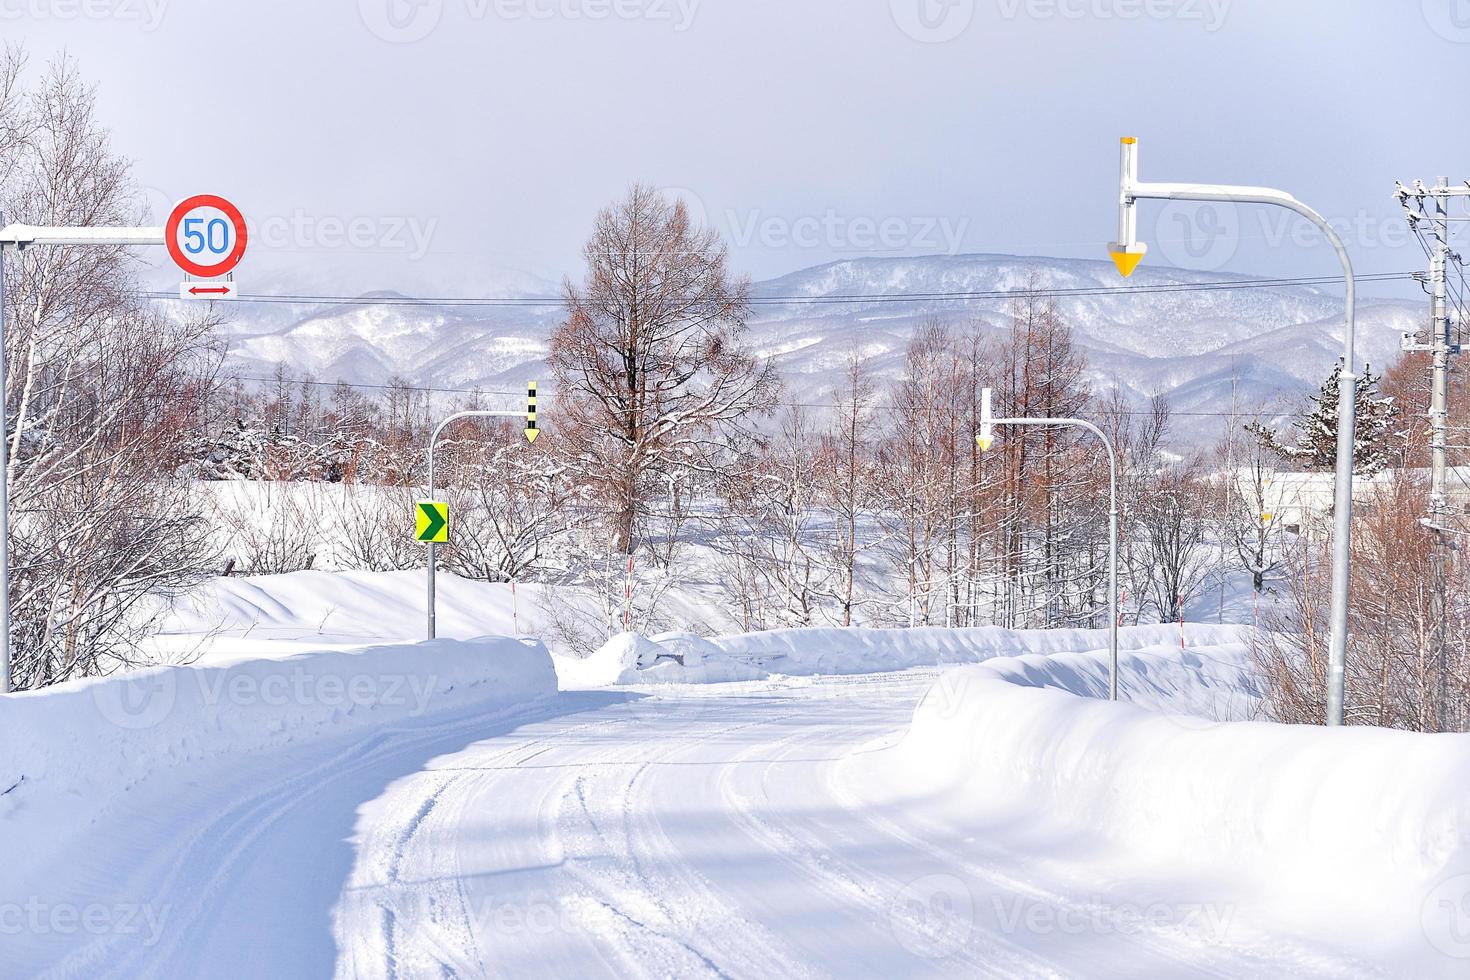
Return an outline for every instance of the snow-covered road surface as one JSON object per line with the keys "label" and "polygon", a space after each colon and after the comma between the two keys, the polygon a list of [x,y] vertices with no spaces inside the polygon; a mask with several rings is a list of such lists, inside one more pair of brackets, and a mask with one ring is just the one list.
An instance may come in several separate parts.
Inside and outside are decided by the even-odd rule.
{"label": "snow-covered road surface", "polygon": [[67,903],[133,914],[132,929],[33,928],[5,938],[5,976],[460,977],[734,976],[1219,976],[1340,975],[1344,964],[1287,942],[1237,944],[1230,907],[1143,881],[1134,901],[1114,883],[1103,891],[1061,872],[1049,855],[1026,854],[1024,829],[983,841],[923,821],[913,807],[861,805],[843,773],[852,753],[903,728],[938,668],[893,673],[629,691],[570,692],[511,716],[421,718],[355,741],[320,743],[242,763],[228,778],[203,784],[165,775],[140,787],[106,835],[83,836],[39,872],[34,889],[51,911]]}

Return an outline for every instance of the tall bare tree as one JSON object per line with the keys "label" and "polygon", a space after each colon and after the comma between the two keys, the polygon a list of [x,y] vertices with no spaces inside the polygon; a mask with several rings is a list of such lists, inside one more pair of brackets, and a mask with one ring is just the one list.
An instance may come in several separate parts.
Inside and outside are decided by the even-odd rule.
{"label": "tall bare tree", "polygon": [[727,272],[727,248],[714,230],[695,227],[682,202],[671,202],[650,186],[635,183],[620,202],[601,211],[583,253],[588,270],[580,288],[568,280],[564,287],[567,317],[552,335],[549,362],[557,384],[559,440],[569,470],[601,491],[609,509],[616,549],[629,555],[635,550],[640,521],[671,468],[702,465],[717,447],[720,438],[742,428],[749,416],[768,407],[777,388],[773,368],[744,345],[749,283]]}

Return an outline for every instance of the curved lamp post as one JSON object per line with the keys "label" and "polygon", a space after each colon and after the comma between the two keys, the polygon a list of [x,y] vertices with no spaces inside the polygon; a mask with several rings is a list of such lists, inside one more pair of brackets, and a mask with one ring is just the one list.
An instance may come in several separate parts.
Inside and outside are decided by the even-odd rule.
{"label": "curved lamp post", "polygon": [[1118,701],[1118,599],[1117,576],[1117,530],[1118,526],[1117,483],[1118,464],[1116,451],[1108,437],[1094,424],[1085,420],[1073,418],[1004,418],[996,419],[991,417],[991,389],[985,387],[982,391],[980,431],[976,439],[982,450],[988,451],[993,442],[993,426],[1000,425],[1068,427],[1082,428],[1094,434],[1103,444],[1108,454],[1110,483],[1109,490],[1110,507],[1109,534],[1109,700]]}
{"label": "curved lamp post", "polygon": [[[536,382],[530,382],[528,409],[526,413],[504,410],[473,410],[456,413],[442,420],[432,433],[427,450],[428,476],[428,497],[434,499],[436,487],[434,451],[445,429],[454,422],[470,418],[524,418],[527,422],[525,433],[527,440],[534,443],[538,431],[535,427],[535,400]],[[437,558],[437,545],[429,541],[427,561],[427,639],[436,638],[436,595],[435,582]]]}
{"label": "curved lamp post", "polygon": [[1140,198],[1262,204],[1284,207],[1312,221],[1333,245],[1342,266],[1345,282],[1345,314],[1343,368],[1339,381],[1338,429],[1336,435],[1336,462],[1331,611],[1326,723],[1331,726],[1344,724],[1346,646],[1347,642],[1356,387],[1354,352],[1355,305],[1355,280],[1350,258],[1338,234],[1320,214],[1285,192],[1268,188],[1243,186],[1142,182],[1138,180],[1137,139],[1125,136],[1121,142],[1119,241],[1109,244],[1109,253],[1122,276],[1130,276],[1148,249],[1136,236],[1136,202]]}

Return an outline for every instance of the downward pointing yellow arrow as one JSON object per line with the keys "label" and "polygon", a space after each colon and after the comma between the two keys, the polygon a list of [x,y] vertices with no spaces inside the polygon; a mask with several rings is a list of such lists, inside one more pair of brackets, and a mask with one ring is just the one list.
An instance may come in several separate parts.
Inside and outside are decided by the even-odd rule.
{"label": "downward pointing yellow arrow", "polygon": [[528,385],[527,422],[524,434],[529,443],[534,444],[539,434],[537,426],[536,413],[537,381],[530,381]]}

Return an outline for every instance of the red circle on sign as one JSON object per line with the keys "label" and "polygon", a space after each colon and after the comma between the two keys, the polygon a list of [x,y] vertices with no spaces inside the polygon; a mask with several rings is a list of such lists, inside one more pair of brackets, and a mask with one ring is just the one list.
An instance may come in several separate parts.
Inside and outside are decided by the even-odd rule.
{"label": "red circle on sign", "polygon": [[[242,259],[247,245],[247,228],[242,214],[231,202],[217,195],[202,194],[190,197],[179,203],[170,214],[165,227],[165,245],[171,257],[182,270],[197,277],[208,278],[222,276],[234,269]],[[188,213],[202,207],[214,208],[224,213],[233,226],[235,235],[235,246],[222,260],[212,265],[201,264],[185,255],[177,240],[177,233],[180,225]]]}

